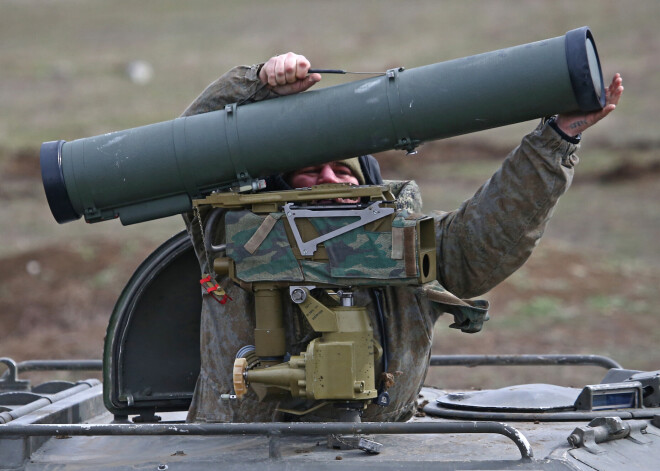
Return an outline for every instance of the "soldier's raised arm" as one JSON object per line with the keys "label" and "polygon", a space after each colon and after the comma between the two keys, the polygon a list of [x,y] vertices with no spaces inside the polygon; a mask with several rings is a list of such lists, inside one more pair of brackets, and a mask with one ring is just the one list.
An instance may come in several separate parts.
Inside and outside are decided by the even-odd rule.
{"label": "soldier's raised arm", "polygon": [[272,56],[266,63],[249,66],[238,66],[233,68],[209,85],[186,109],[181,116],[189,116],[223,109],[226,104],[240,102],[255,102],[286,95],[297,93],[306,90],[322,79],[320,74],[308,74],[311,64],[304,56],[290,52],[286,54]]}
{"label": "soldier's raised arm", "polygon": [[576,152],[579,148],[579,134],[607,116],[615,109],[623,92],[622,77],[617,73],[606,91],[606,105],[602,110],[590,113],[565,114],[544,122],[533,132],[523,138],[522,142],[505,160],[499,170],[469,199],[456,210],[448,213],[440,212],[435,214],[438,255],[438,277],[440,282],[457,296],[467,298],[483,294],[508,277],[526,261],[538,243],[560,197],[570,186],[578,159]]}

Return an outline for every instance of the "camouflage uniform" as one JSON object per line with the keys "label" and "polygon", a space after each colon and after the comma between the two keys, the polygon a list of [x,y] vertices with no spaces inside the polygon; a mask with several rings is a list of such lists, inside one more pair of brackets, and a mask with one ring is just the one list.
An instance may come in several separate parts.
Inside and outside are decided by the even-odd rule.
{"label": "camouflage uniform", "polygon": [[[469,298],[485,293],[507,277],[524,263],[538,242],[557,201],[570,184],[577,158],[574,154],[578,146],[563,139],[546,123],[541,123],[505,160],[500,168],[473,196],[453,212],[434,212],[438,259],[438,282],[459,298]],[[201,330],[201,371],[188,417],[188,421],[203,422],[289,420],[277,411],[274,403],[258,403],[251,392],[241,401],[220,401],[220,395],[232,391],[231,373],[235,354],[242,346],[253,344],[254,302],[252,295],[235,285],[227,278],[219,282],[233,300],[223,306],[204,295]],[[390,355],[389,373],[401,372],[389,390],[392,403],[387,407],[369,406],[363,417],[364,421],[391,421],[408,419],[414,413],[414,402],[427,372],[434,324],[444,310],[432,302],[418,288],[390,286],[382,291]],[[235,68],[210,85],[184,112],[185,116],[221,109],[228,103],[257,101],[277,97],[258,80],[258,66]],[[288,352],[295,354],[305,347],[309,326],[298,308],[285,301],[284,312]],[[396,186],[399,204],[414,212],[421,210],[421,200],[416,184],[410,182]],[[198,224],[188,214],[185,218],[203,270],[207,271]],[[355,305],[367,307],[376,326],[374,291],[364,288],[355,291]],[[324,420],[329,411],[322,409],[306,416],[303,420]],[[221,227],[213,236],[215,244],[223,241],[224,235]],[[292,400],[282,407],[304,407],[303,401]],[[380,341],[379,332],[373,334]]]}

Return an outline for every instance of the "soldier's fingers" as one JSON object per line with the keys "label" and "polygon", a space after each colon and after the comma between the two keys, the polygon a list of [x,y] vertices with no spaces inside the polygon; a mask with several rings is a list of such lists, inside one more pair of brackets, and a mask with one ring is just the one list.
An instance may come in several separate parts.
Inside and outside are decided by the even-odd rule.
{"label": "soldier's fingers", "polygon": [[622,85],[622,77],[617,73],[613,78],[611,83],[606,91],[606,95],[607,103],[617,104],[622,94],[624,89]]}
{"label": "soldier's fingers", "polygon": [[305,56],[300,56],[300,54],[297,58],[296,69],[295,74],[297,79],[300,80],[305,79],[309,70],[311,66],[310,62],[309,62]]}
{"label": "soldier's fingers", "polygon": [[299,56],[291,52],[290,52],[285,55],[284,60],[284,71],[286,83],[293,83],[297,80],[296,73],[297,61]]}
{"label": "soldier's fingers", "polygon": [[616,105],[619,101],[623,92],[623,88],[622,86],[618,86],[612,90],[608,89],[606,95],[606,104],[612,104]]}
{"label": "soldier's fingers", "polygon": [[273,86],[272,77],[274,73],[273,71],[274,65],[275,57],[271,57],[269,60],[264,63],[259,74],[259,79],[264,83]]}
{"label": "soldier's fingers", "polygon": [[269,85],[275,88],[278,84],[277,75],[277,66],[278,68],[279,57],[275,57],[270,65],[268,72],[269,72],[268,81]]}
{"label": "soldier's fingers", "polygon": [[286,55],[281,55],[277,57],[274,68],[274,73],[275,85],[283,85],[287,83],[286,78],[285,69],[285,65]]}

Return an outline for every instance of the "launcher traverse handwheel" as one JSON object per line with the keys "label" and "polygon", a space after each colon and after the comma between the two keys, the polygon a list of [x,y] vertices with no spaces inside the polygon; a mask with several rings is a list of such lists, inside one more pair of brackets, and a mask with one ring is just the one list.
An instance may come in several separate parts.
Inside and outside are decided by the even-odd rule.
{"label": "launcher traverse handwheel", "polygon": [[233,372],[233,382],[235,395],[240,398],[247,393],[247,385],[245,379],[245,373],[247,369],[247,358],[237,358],[234,363]]}

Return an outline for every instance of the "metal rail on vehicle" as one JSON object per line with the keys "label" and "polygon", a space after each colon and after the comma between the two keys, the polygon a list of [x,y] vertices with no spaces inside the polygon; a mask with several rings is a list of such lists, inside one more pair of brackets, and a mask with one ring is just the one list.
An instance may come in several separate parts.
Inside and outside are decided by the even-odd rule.
{"label": "metal rail on vehicle", "polygon": [[101,371],[103,366],[102,360],[31,360],[20,362],[16,362],[10,358],[2,357],[0,363],[7,365],[7,370],[0,376],[0,380],[5,380],[9,377],[16,381],[16,374],[34,371]]}
{"label": "metal rail on vehicle", "polygon": [[538,354],[540,355],[529,354],[521,355],[515,354],[509,355],[432,355],[430,361],[430,366],[463,366],[467,367],[484,366],[511,366],[534,365],[582,365],[599,366],[606,369],[617,368],[622,368],[622,366],[614,360],[606,356],[594,355],[566,354]]}
{"label": "metal rail on vehicle", "polygon": [[374,423],[217,423],[191,424],[35,424],[15,426],[10,424],[0,426],[0,437],[41,436],[101,436],[174,435],[197,436],[238,435],[318,435],[341,434],[455,434],[462,433],[497,434],[505,436],[514,442],[521,454],[522,460],[533,460],[533,452],[528,440],[521,432],[509,425],[497,422],[484,422],[458,421],[456,422]]}

